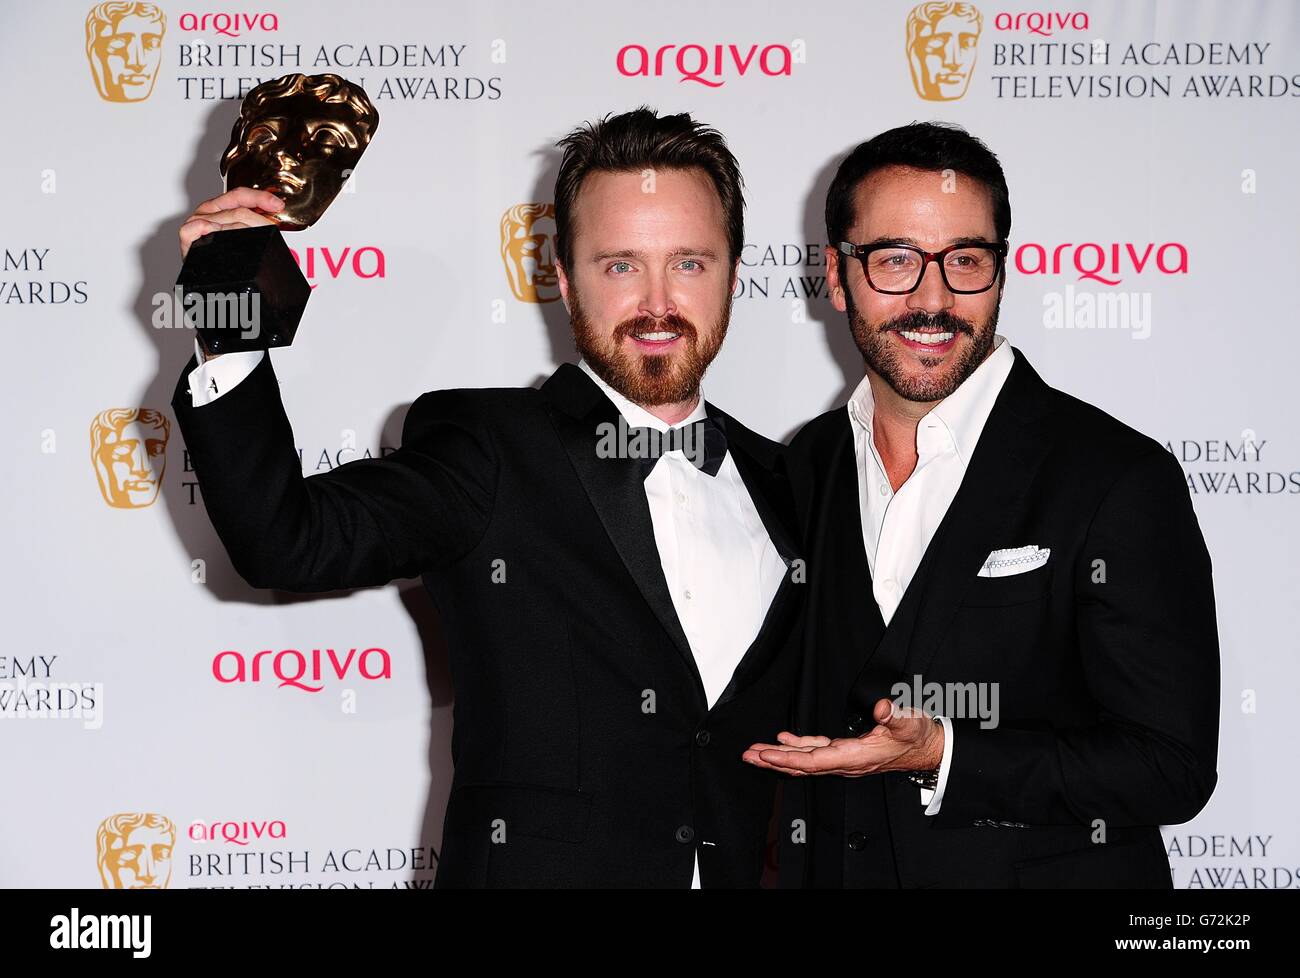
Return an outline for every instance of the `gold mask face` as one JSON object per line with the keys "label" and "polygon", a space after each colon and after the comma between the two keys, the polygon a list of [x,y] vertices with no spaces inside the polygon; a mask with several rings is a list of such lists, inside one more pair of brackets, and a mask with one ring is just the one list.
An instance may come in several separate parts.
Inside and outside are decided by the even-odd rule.
{"label": "gold mask face", "polygon": [[932,101],[959,100],[967,93],[978,51],[977,46],[982,29],[982,14],[973,4],[966,2],[924,2],[912,9],[907,18],[907,56],[915,90],[921,98]]}
{"label": "gold mask face", "polygon": [[102,821],[97,832],[97,860],[103,887],[107,889],[166,889],[170,883],[176,832],[174,823],[163,814],[134,812],[116,814]]}
{"label": "gold mask face", "polygon": [[378,126],[378,112],[361,88],[335,74],[308,76],[295,73],[258,85],[245,98],[220,165],[226,188],[247,187],[271,191],[286,202],[283,211],[268,215],[284,230],[301,230],[315,223],[344,186]]}
{"label": "gold mask face", "polygon": [[86,53],[98,93],[104,100],[121,103],[140,102],[152,94],[162,60],[162,45],[166,27],[166,16],[155,4],[148,2],[112,2],[97,3],[90,11],[86,21]]}

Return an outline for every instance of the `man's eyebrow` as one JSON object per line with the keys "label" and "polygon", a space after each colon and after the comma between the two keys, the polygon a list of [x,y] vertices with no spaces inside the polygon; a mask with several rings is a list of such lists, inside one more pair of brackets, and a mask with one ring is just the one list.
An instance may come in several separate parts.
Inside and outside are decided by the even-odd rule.
{"label": "man's eyebrow", "polygon": [[[644,252],[633,249],[624,249],[618,251],[600,252],[593,257],[592,261],[597,262],[612,259],[633,259],[644,260],[650,257]],[[680,247],[667,254],[667,258],[688,257],[696,257],[716,260],[717,256],[713,250],[708,248],[692,248]]]}
{"label": "man's eyebrow", "polygon": [[[908,237],[880,237],[871,241],[863,243],[865,248],[878,245],[906,245],[925,249],[915,239]],[[983,245],[996,246],[998,242],[979,235],[950,239],[948,244],[942,247]]]}

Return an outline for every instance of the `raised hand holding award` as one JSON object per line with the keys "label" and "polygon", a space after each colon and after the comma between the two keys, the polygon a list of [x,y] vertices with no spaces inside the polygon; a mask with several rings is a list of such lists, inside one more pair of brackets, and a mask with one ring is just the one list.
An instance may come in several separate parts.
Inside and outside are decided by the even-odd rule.
{"label": "raised hand holding award", "polygon": [[224,317],[196,316],[194,324],[202,346],[211,355],[291,344],[311,290],[280,232],[301,230],[313,225],[341,191],[378,127],[378,113],[362,88],[333,73],[310,76],[294,73],[257,85],[246,97],[219,166],[227,190],[242,186],[272,192],[284,202],[282,210],[264,213],[272,225],[234,228],[201,237],[190,247],[177,282],[187,311],[201,305],[205,313],[215,307],[251,309],[256,322],[233,329]]}

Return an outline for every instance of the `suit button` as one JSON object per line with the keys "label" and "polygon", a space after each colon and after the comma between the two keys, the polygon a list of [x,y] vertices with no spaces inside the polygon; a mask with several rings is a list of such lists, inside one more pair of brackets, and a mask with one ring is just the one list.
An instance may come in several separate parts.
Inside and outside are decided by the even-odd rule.
{"label": "suit button", "polygon": [[847,731],[850,735],[859,735],[862,731],[863,717],[857,713],[848,713],[845,718],[845,723]]}
{"label": "suit button", "polygon": [[861,851],[866,847],[867,839],[865,834],[861,832],[852,832],[848,838],[848,846],[853,851]]}
{"label": "suit button", "polygon": [[691,826],[687,825],[682,825],[676,830],[675,837],[678,842],[683,844],[690,843],[694,837],[694,832]]}
{"label": "suit button", "polygon": [[706,747],[710,742],[711,737],[708,730],[699,730],[695,737],[695,743],[701,747]]}

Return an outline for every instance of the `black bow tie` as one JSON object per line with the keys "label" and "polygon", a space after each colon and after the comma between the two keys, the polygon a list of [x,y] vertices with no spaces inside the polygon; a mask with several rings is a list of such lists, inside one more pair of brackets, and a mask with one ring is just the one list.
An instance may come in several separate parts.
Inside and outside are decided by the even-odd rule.
{"label": "black bow tie", "polygon": [[681,452],[698,469],[711,477],[716,476],[727,453],[727,439],[721,423],[710,417],[663,432],[649,427],[627,428],[627,454],[640,462],[643,479],[648,476],[664,453],[675,450]]}

